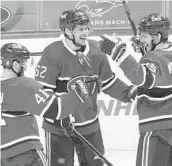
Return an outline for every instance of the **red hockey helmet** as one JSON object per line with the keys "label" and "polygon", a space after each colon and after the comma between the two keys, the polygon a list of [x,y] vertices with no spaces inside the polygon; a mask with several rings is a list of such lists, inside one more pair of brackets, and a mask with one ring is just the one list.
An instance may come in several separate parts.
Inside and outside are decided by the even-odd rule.
{"label": "red hockey helmet", "polygon": [[142,31],[147,32],[151,35],[157,35],[159,32],[162,36],[162,40],[167,39],[169,35],[170,27],[170,22],[168,18],[164,15],[160,13],[153,13],[151,14],[150,14],[142,18],[139,24],[139,30]]}
{"label": "red hockey helmet", "polygon": [[89,25],[90,21],[90,20],[87,14],[83,12],[84,11],[77,9],[73,9],[75,10],[71,10],[65,11],[60,15],[59,22],[60,27],[63,33],[66,27],[67,28],[70,30],[74,30],[74,28],[78,25]]}
{"label": "red hockey helmet", "polygon": [[21,45],[17,43],[6,43],[8,44],[4,44],[1,48],[1,52],[2,66],[9,68],[12,68],[12,65],[13,61],[18,61],[22,66],[30,57],[30,53],[27,49],[27,48],[22,45]]}

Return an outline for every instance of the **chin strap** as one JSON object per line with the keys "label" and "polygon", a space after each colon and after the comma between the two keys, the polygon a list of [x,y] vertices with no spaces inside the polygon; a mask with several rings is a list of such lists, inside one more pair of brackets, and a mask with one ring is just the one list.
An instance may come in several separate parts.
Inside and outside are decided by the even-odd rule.
{"label": "chin strap", "polygon": [[13,68],[14,67],[11,67],[12,71],[18,76],[16,77],[21,77],[23,75],[24,69],[22,65],[20,70],[21,71],[17,73]]}
{"label": "chin strap", "polygon": [[65,33],[64,32],[64,36],[70,40],[71,40],[74,45],[78,47],[81,47],[82,49],[83,46],[79,44],[77,44],[75,38],[73,34],[72,37],[73,35],[73,39],[72,39]]}
{"label": "chin strap", "polygon": [[152,47],[151,51],[154,51],[156,47],[156,46],[160,44],[162,40],[162,34],[161,37],[160,41],[156,44],[154,44],[153,40],[154,42],[153,38],[151,42],[153,47]]}

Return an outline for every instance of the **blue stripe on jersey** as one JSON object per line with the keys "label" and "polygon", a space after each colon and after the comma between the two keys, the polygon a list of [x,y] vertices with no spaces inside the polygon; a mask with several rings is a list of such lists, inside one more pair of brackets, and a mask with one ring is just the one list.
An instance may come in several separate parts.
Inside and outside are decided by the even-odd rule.
{"label": "blue stripe on jersey", "polygon": [[111,83],[111,82],[116,76],[114,72],[113,75],[111,78],[112,79],[107,80],[107,81],[102,83],[102,88],[106,86],[110,83]]}
{"label": "blue stripe on jersey", "polygon": [[146,95],[150,97],[157,98],[163,98],[172,94],[172,88],[157,88],[147,89],[139,87],[138,90],[138,96],[142,95]]}
{"label": "blue stripe on jersey", "polygon": [[7,114],[15,116],[19,116],[23,115],[28,114],[28,112],[22,111],[14,111],[16,112],[12,111],[2,111],[2,115],[3,113],[6,114]]}
{"label": "blue stripe on jersey", "polygon": [[67,87],[68,80],[57,80],[56,83],[56,92],[60,93],[67,92],[68,92]]}
{"label": "blue stripe on jersey", "polygon": [[59,112],[59,108],[58,101],[59,100],[55,99],[48,109],[44,114],[43,117],[45,118],[54,119],[55,120]]}

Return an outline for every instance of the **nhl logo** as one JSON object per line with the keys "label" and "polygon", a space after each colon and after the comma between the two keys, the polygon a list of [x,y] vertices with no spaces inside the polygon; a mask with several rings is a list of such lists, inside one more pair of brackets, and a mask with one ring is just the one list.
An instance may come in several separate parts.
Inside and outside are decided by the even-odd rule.
{"label": "nhl logo", "polygon": [[1,25],[8,21],[9,20],[11,16],[11,12],[6,8],[5,7],[1,7]]}

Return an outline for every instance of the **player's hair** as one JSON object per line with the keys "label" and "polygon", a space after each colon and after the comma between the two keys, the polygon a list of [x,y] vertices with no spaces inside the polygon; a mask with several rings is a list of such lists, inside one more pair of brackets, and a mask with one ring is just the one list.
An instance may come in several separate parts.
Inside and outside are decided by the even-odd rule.
{"label": "player's hair", "polygon": [[16,43],[6,43],[8,44],[4,44],[1,48],[1,62],[3,67],[6,68],[12,68],[12,64],[15,60],[16,61],[22,65],[23,62],[30,58],[30,53],[27,48],[20,44]]}
{"label": "player's hair", "polygon": [[153,36],[158,34],[159,32],[161,35],[161,42],[167,42],[170,30],[170,22],[168,18],[164,15],[160,13],[150,13],[152,14],[147,15],[141,19],[140,23],[139,21],[139,25],[138,29],[141,31],[148,32],[149,34]]}

